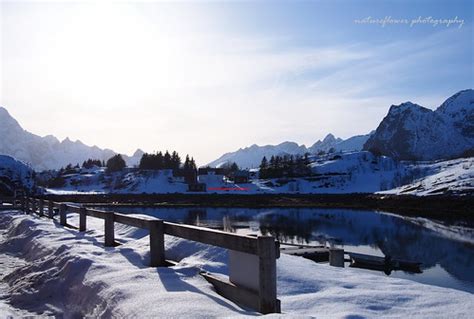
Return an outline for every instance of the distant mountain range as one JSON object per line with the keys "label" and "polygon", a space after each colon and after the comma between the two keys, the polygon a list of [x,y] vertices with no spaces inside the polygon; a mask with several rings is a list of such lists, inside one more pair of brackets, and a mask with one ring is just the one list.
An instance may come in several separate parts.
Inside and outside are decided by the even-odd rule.
{"label": "distant mountain range", "polygon": [[431,110],[410,102],[391,106],[389,111],[376,130],[368,134],[356,136],[343,140],[329,133],[323,140],[318,141],[309,147],[292,142],[286,142],[276,145],[268,145],[262,146],[254,145],[225,154],[207,165],[217,167],[228,162],[235,162],[242,168],[253,168],[258,167],[263,156],[282,155],[287,154],[292,155],[303,154],[307,152],[313,154],[333,148],[337,151],[351,151],[368,150],[375,153],[389,156],[399,160],[427,160],[448,159],[466,155],[474,156],[474,94],[472,88],[458,92],[448,99],[435,111]]}
{"label": "distant mountain range", "polygon": [[449,98],[439,107],[434,111],[409,102],[398,105],[392,105],[387,115],[382,121],[374,133],[364,146],[365,150],[389,156],[402,160],[434,160],[455,158],[465,155],[474,156],[474,91],[470,89],[461,91]]}
{"label": "distant mountain range", "polygon": [[372,132],[368,134],[355,136],[344,140],[340,138],[336,138],[333,134],[328,134],[323,140],[319,140],[311,146],[307,148],[305,145],[299,145],[294,142],[286,142],[276,145],[259,146],[255,144],[249,147],[242,148],[234,152],[227,153],[207,165],[213,167],[218,167],[229,162],[235,162],[242,168],[255,168],[259,166],[263,157],[266,156],[267,158],[278,155],[302,155],[306,153],[314,154],[322,151],[327,152],[332,148],[336,151],[357,151],[362,150],[364,144],[369,138]]}
{"label": "distant mountain range", "polygon": [[[391,106],[388,113],[374,132],[364,135],[354,136],[345,140],[329,134],[309,147],[292,142],[286,142],[276,145],[259,146],[255,144],[223,155],[207,165],[214,167],[230,162],[236,162],[241,168],[257,168],[264,156],[268,158],[274,155],[302,155],[306,153],[315,154],[321,151],[326,152],[332,148],[337,151],[354,151],[367,150],[377,154],[385,155],[401,160],[429,160],[448,159],[463,156],[474,156],[474,90],[468,89],[459,92],[449,98],[438,108],[434,111],[410,102]],[[68,137],[62,141],[51,135],[42,137],[24,130],[5,108],[0,107],[0,154],[11,156],[29,164],[38,171],[63,167],[70,163],[81,163],[89,158],[106,160],[117,153],[112,150],[86,145],[80,141],[71,141]],[[123,155],[128,165],[136,165],[144,152],[138,149],[132,156]]]}
{"label": "distant mountain range", "polygon": [[[70,163],[74,164],[82,162],[90,158],[95,159],[106,160],[118,153],[108,149],[102,149],[96,146],[90,146],[86,145],[80,141],[71,141],[68,137],[61,142],[55,137],[51,135],[43,137],[33,134],[23,129],[20,125],[8,112],[5,108],[0,107],[0,154],[4,155],[8,155],[31,165],[37,171],[52,169],[58,169],[65,166]],[[122,155],[128,165],[136,165],[144,152],[138,150],[131,156]]]}

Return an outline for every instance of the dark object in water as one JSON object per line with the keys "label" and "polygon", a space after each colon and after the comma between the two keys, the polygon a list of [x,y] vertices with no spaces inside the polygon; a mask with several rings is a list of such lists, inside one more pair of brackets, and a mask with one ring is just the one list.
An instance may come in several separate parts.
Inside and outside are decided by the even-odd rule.
{"label": "dark object in water", "polygon": [[298,247],[284,248],[280,248],[281,252],[289,255],[298,256],[318,262],[329,262],[329,249],[322,246],[320,247],[314,246],[316,247],[306,246],[300,246]]}
{"label": "dark object in water", "polygon": [[415,273],[422,273],[421,268],[420,270],[421,263],[396,259],[393,259],[389,256],[382,257],[348,252],[350,259],[351,267],[384,271],[388,276],[394,270],[400,270]]}

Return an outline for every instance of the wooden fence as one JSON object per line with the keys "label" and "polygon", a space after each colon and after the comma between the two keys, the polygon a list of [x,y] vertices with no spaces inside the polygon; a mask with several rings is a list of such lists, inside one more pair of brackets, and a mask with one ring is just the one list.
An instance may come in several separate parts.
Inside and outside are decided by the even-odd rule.
{"label": "wooden fence", "polygon": [[205,279],[213,285],[218,293],[235,302],[258,311],[264,314],[280,312],[280,302],[277,298],[276,273],[276,260],[279,256],[279,245],[272,236],[260,236],[256,237],[241,235],[200,227],[167,222],[150,216],[132,216],[120,213],[87,208],[75,205],[28,197],[23,197],[19,199],[9,199],[10,209],[14,207],[21,208],[25,213],[36,214],[54,219],[57,215],[61,226],[71,226],[67,224],[68,213],[74,213],[79,215],[79,232],[87,231],[87,216],[104,219],[104,246],[116,246],[114,227],[116,223],[123,224],[149,230],[150,258],[150,267],[166,266],[164,243],[164,234],[224,248],[229,250],[229,279],[225,280],[210,273],[201,272]]}
{"label": "wooden fence", "polygon": [[21,200],[16,198],[10,197],[0,197],[0,210],[7,210],[16,209],[21,207]]}

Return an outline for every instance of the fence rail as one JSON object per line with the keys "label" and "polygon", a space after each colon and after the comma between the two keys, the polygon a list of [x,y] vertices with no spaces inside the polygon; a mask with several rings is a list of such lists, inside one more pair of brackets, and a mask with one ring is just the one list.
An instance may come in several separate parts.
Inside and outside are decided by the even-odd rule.
{"label": "fence rail", "polygon": [[235,302],[263,313],[271,313],[280,312],[280,302],[277,298],[276,275],[276,260],[279,256],[278,242],[271,236],[260,236],[256,237],[236,234],[196,226],[173,223],[149,216],[132,216],[125,214],[82,207],[76,204],[56,202],[30,197],[4,199],[0,198],[1,208],[7,203],[5,207],[20,208],[27,214],[35,214],[55,219],[58,215],[60,225],[71,226],[67,223],[68,213],[79,214],[79,232],[87,231],[87,216],[104,219],[104,245],[109,247],[117,245],[114,229],[115,223],[123,224],[149,230],[150,258],[150,267],[166,266],[164,243],[164,234],[223,248],[229,249],[229,269],[230,275],[228,280],[224,280],[209,273],[201,273],[215,288],[218,293]]}

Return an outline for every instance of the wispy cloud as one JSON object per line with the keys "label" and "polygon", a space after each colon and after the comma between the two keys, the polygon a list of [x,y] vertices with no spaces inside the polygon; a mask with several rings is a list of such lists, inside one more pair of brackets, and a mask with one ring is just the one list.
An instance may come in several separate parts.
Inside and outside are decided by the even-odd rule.
{"label": "wispy cloud", "polygon": [[228,151],[251,144],[278,143],[288,139],[309,145],[329,132],[345,137],[365,133],[375,128],[390,104],[409,99],[421,103],[438,103],[457,89],[445,84],[443,91],[423,90],[423,82],[433,84],[440,75],[456,74],[463,65],[446,65],[447,57],[456,57],[456,51],[467,49],[458,30],[441,31],[422,39],[410,37],[395,41],[388,39],[375,45],[369,41],[343,41],[338,44],[292,45],[290,36],[238,34],[194,24],[196,12],[157,10],[146,15],[136,7],[125,4],[96,6],[76,4],[72,6],[9,6],[3,13],[3,77],[8,80],[3,86],[1,102],[20,118],[25,126],[34,132],[79,138],[86,142],[130,152],[138,146],[150,151],[169,148],[193,154],[203,164]]}

